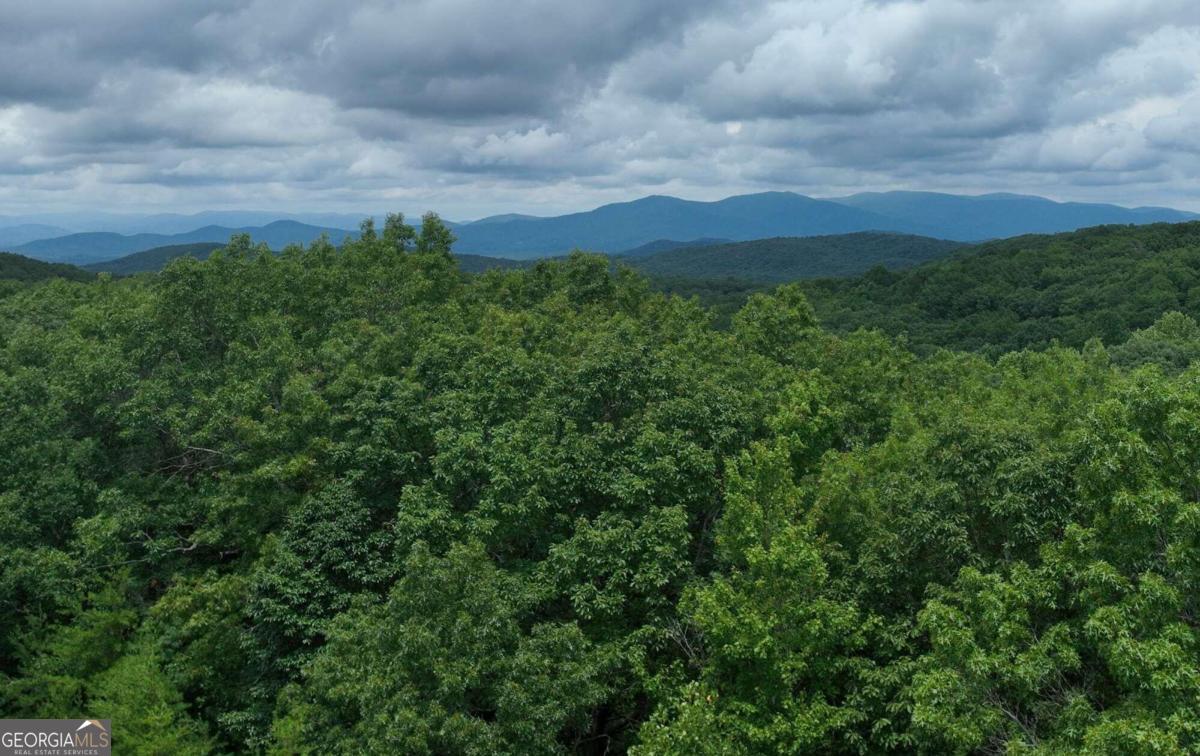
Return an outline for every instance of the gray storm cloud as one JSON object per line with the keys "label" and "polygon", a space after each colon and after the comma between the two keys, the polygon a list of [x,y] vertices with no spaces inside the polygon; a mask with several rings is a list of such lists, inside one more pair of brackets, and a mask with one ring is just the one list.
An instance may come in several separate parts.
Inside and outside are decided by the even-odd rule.
{"label": "gray storm cloud", "polygon": [[1192,179],[1200,167],[1200,5],[1172,0],[889,0],[705,1],[363,0],[335,4],[313,0],[140,1],[136,0],[8,0],[0,15],[0,213],[75,208],[184,210],[252,204],[264,208],[439,210],[456,218],[503,210],[554,212],[655,192],[702,198],[763,189],[789,189],[818,194],[893,188],[1033,192],[1063,198],[1200,207]]}

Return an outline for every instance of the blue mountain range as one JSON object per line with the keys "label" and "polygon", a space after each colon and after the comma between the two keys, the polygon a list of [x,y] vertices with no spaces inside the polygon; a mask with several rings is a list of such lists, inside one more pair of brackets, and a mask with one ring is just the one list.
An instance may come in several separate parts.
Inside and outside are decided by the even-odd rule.
{"label": "blue mountain range", "polygon": [[[559,255],[576,248],[600,252],[645,254],[675,246],[695,246],[697,241],[743,241],[776,237],[822,236],[868,231],[913,234],[954,241],[969,242],[1027,234],[1063,232],[1096,225],[1187,221],[1200,218],[1194,213],[1158,207],[1128,208],[1110,204],[1062,203],[1036,196],[992,194],[974,196],[919,192],[865,193],[824,200],[789,192],[764,192],[705,202],[656,195],[553,218],[513,214],[494,216],[473,222],[450,224],[458,238],[455,252],[522,259]],[[29,235],[54,231],[52,226],[16,228],[5,242],[5,227],[0,226],[0,247],[45,261],[91,264],[165,246],[227,241],[233,233],[246,233],[276,250],[291,243],[309,243],[325,233],[335,243],[352,234],[349,216],[329,216],[345,227],[315,225],[281,219],[264,225],[237,227],[210,224],[181,234],[89,232],[29,240]],[[145,222],[154,227],[217,215],[203,212],[194,216],[148,216]],[[264,214],[240,210],[225,217],[262,218]]]}

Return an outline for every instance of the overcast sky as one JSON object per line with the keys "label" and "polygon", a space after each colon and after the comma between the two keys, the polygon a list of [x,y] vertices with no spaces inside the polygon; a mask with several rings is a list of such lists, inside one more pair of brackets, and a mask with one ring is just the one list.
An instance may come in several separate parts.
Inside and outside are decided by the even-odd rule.
{"label": "overcast sky", "polygon": [[766,189],[788,189],[821,196],[894,188],[971,192],[1017,191],[1058,198],[1200,208],[1200,1],[1177,0],[461,0],[0,0],[0,214],[66,210],[191,211],[214,208],[362,211],[434,209],[458,220],[498,212],[558,213],[658,192],[702,200]]}

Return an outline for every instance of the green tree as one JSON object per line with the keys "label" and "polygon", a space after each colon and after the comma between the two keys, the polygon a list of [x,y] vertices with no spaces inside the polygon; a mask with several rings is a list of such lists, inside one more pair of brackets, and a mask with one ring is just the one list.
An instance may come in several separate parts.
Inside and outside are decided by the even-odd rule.
{"label": "green tree", "polygon": [[[455,237],[449,228],[436,213],[429,212],[423,216],[420,233],[416,240],[416,252],[424,254],[431,254],[450,255]],[[397,229],[402,226],[402,222],[397,222]],[[398,231],[397,239],[401,238]]]}
{"label": "green tree", "polygon": [[529,621],[529,596],[519,581],[497,569],[477,543],[453,547],[444,559],[433,556],[419,543],[405,561],[405,574],[382,605],[358,608],[340,617],[331,633],[331,641],[305,672],[303,685],[286,693],[286,715],[276,723],[276,734],[283,752],[344,753],[387,753],[399,748],[408,753],[490,753],[513,750],[529,753],[555,753],[561,741],[579,741],[588,730],[590,708],[604,699],[607,662],[573,624]]}

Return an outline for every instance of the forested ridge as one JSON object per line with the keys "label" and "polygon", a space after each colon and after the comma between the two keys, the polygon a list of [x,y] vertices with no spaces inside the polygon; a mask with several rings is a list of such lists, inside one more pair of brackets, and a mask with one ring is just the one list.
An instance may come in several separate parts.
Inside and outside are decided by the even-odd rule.
{"label": "forested ridge", "polygon": [[64,278],[79,281],[94,279],[94,274],[72,265],[44,262],[19,255],[0,251],[0,282],[28,282],[44,280],[50,278]]}
{"label": "forested ridge", "polygon": [[[521,269],[465,275],[451,256],[452,233],[432,215],[416,231],[397,216],[337,248],[324,241],[274,254],[242,237],[204,261],[181,257],[157,275],[81,282],[59,279],[0,287],[0,712],[9,717],[110,717],[120,753],[725,753],[1189,753],[1200,746],[1200,368],[1189,367],[1197,330],[1186,298],[1149,297],[1141,278],[1186,288],[1194,226],[1092,231],[917,269],[810,288],[836,327],[824,330],[798,283],[751,295],[723,329],[698,302],[656,292],[642,276],[583,253]],[[1097,306],[1122,314],[1121,329],[1087,334],[1086,303],[1066,303],[1050,320],[1059,345],[1019,330],[1007,341],[962,337],[987,354],[937,350],[940,324],[961,306],[969,330],[985,283],[952,278],[975,259],[1002,273],[1008,259],[1038,253],[1096,268]],[[845,326],[871,296],[923,290],[909,341]],[[1036,302],[1055,267],[1030,265],[1028,289],[1000,277],[995,292]],[[830,305],[840,286],[859,303]],[[955,291],[943,315],[928,302]],[[1037,349],[998,354],[1011,343]]]}
{"label": "forested ridge", "polygon": [[88,265],[85,269],[98,272],[107,272],[117,275],[130,275],[141,273],[159,271],[177,257],[189,256],[204,260],[215,251],[225,246],[221,243],[211,242],[200,242],[198,243],[165,246],[134,253],[114,259]]}
{"label": "forested ridge", "polygon": [[986,243],[906,271],[873,270],[865,276],[805,283],[805,290],[827,326],[840,332],[866,326],[905,336],[917,351],[927,352],[939,347],[985,352],[993,356],[1028,347],[1043,348],[1053,342],[1079,347],[1096,336],[1111,344],[1123,342],[1133,331],[1148,327],[1164,312],[1175,310],[1200,318],[1200,222],[1141,226],[1102,226],[1064,234],[1019,237]]}
{"label": "forested ridge", "polygon": [[861,232],[831,236],[775,238],[669,249],[639,258],[617,258],[652,277],[665,278],[719,279],[730,278],[776,284],[807,278],[858,275],[877,265],[892,270],[905,268],[945,256],[965,246],[960,243],[925,237],[886,233]]}

